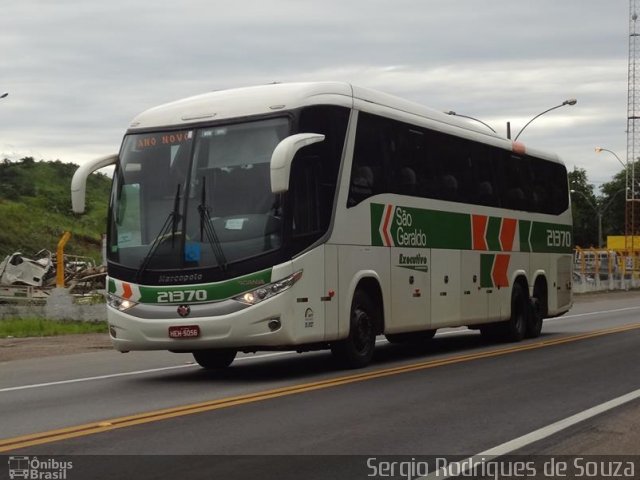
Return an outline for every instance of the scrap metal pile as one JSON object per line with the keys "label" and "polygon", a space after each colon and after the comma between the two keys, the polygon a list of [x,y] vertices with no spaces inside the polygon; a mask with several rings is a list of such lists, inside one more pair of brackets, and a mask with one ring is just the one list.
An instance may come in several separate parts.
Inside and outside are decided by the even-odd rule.
{"label": "scrap metal pile", "polygon": [[[0,264],[0,286],[8,287],[15,286],[27,286],[43,288],[50,288],[56,286],[56,268],[57,262],[56,255],[47,250],[41,250],[30,258],[19,252],[7,255]],[[64,284],[72,294],[84,294],[105,288],[106,268],[102,266],[97,266],[92,258],[70,255],[64,255]]]}

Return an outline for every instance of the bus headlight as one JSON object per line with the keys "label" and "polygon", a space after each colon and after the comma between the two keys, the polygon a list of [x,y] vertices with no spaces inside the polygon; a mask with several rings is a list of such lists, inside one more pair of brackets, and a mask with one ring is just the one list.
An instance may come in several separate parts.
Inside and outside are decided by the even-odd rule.
{"label": "bus headlight", "polygon": [[112,307],[120,311],[125,311],[138,304],[137,303],[127,299],[122,298],[113,294],[109,293],[107,296],[107,304]]}
{"label": "bus headlight", "polygon": [[296,283],[302,276],[302,270],[298,271],[290,276],[273,283],[261,286],[258,288],[254,289],[232,298],[234,300],[249,305],[254,305],[274,296],[288,289]]}

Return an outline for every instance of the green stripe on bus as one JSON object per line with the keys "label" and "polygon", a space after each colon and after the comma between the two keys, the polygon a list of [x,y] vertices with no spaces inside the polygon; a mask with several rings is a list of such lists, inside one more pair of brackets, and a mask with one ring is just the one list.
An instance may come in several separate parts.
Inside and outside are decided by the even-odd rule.
{"label": "green stripe on bus", "polygon": [[495,256],[496,255],[490,254],[481,254],[480,259],[480,288],[492,288],[493,286],[492,272]]}
{"label": "green stripe on bus", "polygon": [[[386,232],[393,240],[395,247],[403,247],[472,250],[472,222],[469,214],[395,206]],[[568,225],[518,220],[518,229],[520,241],[519,251],[524,252],[557,253],[572,253],[572,227]],[[371,217],[371,243],[375,246],[385,246],[382,232],[386,205],[372,203],[370,207]],[[500,242],[500,233],[503,219],[499,217],[488,217],[486,237],[488,250],[498,252],[502,250]],[[518,252],[518,245],[514,242],[513,249]]]}
{"label": "green stripe on bus", "polygon": [[[265,270],[226,281],[206,284],[194,285],[182,285],[155,287],[147,286],[139,286],[141,296],[139,301],[142,303],[192,303],[218,301],[227,299],[271,282],[272,269]],[[184,292],[184,300],[177,300],[176,292]],[[194,292],[192,295],[188,292]]]}
{"label": "green stripe on bus", "polygon": [[488,250],[495,251],[501,251],[500,238],[500,231],[502,219],[495,217],[489,217],[488,221],[486,237],[487,242]]}
{"label": "green stripe on bus", "polygon": [[540,222],[533,222],[531,232],[530,241],[531,247],[533,252],[550,253],[572,253],[572,226]]}
{"label": "green stripe on bus", "polygon": [[380,230],[382,222],[383,213],[386,205],[377,204],[373,203],[370,205],[371,221],[371,241],[373,246],[383,246],[384,244],[382,238],[380,234]]}
{"label": "green stripe on bus", "polygon": [[454,213],[438,211],[412,209],[418,212],[424,212],[417,217],[421,220],[419,224],[420,229],[424,232],[427,238],[427,246],[431,248],[472,250],[471,216],[467,214]]}
{"label": "green stripe on bus", "polygon": [[532,222],[524,220],[519,220],[519,227],[520,247],[520,251],[525,252],[531,252],[531,246],[529,242],[530,231]]}
{"label": "green stripe on bus", "polygon": [[[397,247],[467,249],[471,249],[471,226],[470,215],[456,213],[397,206],[393,211],[392,216],[385,232],[393,239],[393,244]],[[385,205],[371,203],[371,241],[373,246],[381,246],[385,245],[381,232],[384,228]]]}

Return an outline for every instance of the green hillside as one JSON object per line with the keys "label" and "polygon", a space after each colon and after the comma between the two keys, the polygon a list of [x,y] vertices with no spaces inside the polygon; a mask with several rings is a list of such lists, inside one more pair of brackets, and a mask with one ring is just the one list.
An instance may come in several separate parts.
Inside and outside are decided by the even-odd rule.
{"label": "green hillside", "polygon": [[88,180],[86,210],[85,215],[76,215],[71,212],[70,183],[77,166],[71,163],[35,161],[29,156],[17,162],[4,161],[0,162],[0,261],[6,255],[19,250],[28,256],[42,249],[47,249],[54,252],[62,232],[70,231],[72,236],[65,249],[65,253],[77,255],[89,255],[98,261],[101,257],[101,234],[105,233],[110,184],[110,178],[101,174],[92,174]]}

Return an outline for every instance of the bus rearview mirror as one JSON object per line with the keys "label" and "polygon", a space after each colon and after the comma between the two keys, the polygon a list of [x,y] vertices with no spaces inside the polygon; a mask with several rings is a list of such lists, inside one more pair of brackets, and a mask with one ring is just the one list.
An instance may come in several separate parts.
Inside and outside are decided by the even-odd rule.
{"label": "bus rearview mirror", "polygon": [[275,148],[272,155],[270,165],[270,171],[271,189],[272,193],[283,193],[287,191],[289,186],[290,171],[292,162],[298,150],[314,143],[324,141],[325,136],[321,134],[309,133],[302,133],[290,136],[282,140]]}
{"label": "bus rearview mirror", "polygon": [[84,213],[85,209],[86,191],[86,182],[89,175],[99,169],[116,163],[119,154],[114,154],[107,156],[98,158],[81,165],[74,174],[71,184],[71,191],[72,209],[74,213]]}

